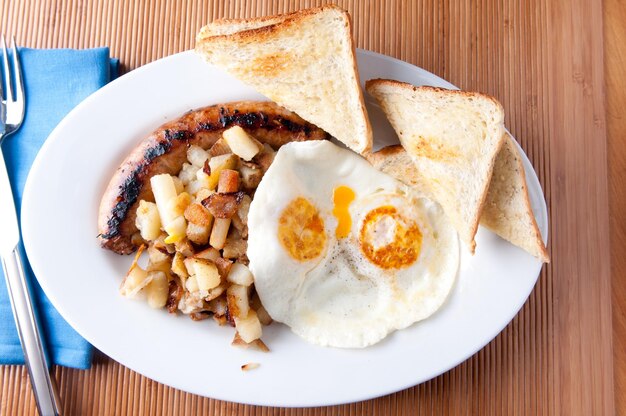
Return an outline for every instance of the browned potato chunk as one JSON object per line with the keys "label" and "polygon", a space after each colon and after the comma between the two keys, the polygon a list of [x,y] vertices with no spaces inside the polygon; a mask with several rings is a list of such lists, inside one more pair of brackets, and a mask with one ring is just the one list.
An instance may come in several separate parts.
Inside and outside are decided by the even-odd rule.
{"label": "browned potato chunk", "polygon": [[219,175],[218,188],[218,192],[223,193],[231,193],[239,191],[239,174],[236,170],[228,169],[223,169]]}
{"label": "browned potato chunk", "polygon": [[214,263],[203,259],[193,258],[186,258],[184,263],[189,273],[195,277],[198,289],[199,290],[207,290],[207,291],[216,287],[222,282],[217,268]]}
{"label": "browned potato chunk", "polygon": [[232,151],[226,142],[224,138],[220,138],[217,142],[213,143],[215,144],[210,148],[209,153],[211,157],[227,154],[232,153]]}
{"label": "browned potato chunk", "polygon": [[198,203],[192,203],[188,205],[184,213],[184,217],[186,218],[188,222],[197,225],[205,227],[209,227],[212,225],[213,217],[209,211],[202,205]]}
{"label": "browned potato chunk", "polygon": [[165,248],[158,248],[151,244],[148,248],[148,254],[150,262],[155,264],[164,262],[169,260],[170,256]]}
{"label": "browned potato chunk", "polygon": [[244,286],[234,284],[227,288],[227,297],[228,307],[230,315],[234,318],[245,318],[248,314],[250,310],[249,306],[248,295],[248,288]]}
{"label": "browned potato chunk", "polygon": [[150,272],[151,281],[145,288],[146,293],[149,305],[153,308],[160,308],[166,305],[169,294],[169,286],[166,274],[161,271]]}
{"label": "browned potato chunk", "polygon": [[261,324],[257,316],[256,312],[251,308],[245,318],[234,317],[235,325],[240,336],[245,342],[250,343],[257,339],[261,337],[262,333],[262,329]]}
{"label": "browned potato chunk", "polygon": [[249,348],[257,350],[264,352],[269,352],[269,348],[267,346],[260,338],[255,340],[250,343],[245,342],[241,337],[238,332],[236,332],[231,345],[244,348]]}
{"label": "browned potato chunk", "polygon": [[213,227],[211,233],[209,244],[216,249],[220,249],[224,248],[224,247],[228,233],[230,227],[231,219],[216,218],[214,222]]}
{"label": "browned potato chunk", "polygon": [[176,251],[179,252],[186,257],[190,257],[194,255],[194,249],[193,247],[187,238],[183,238],[175,244]]}
{"label": "browned potato chunk", "polygon": [[227,280],[232,283],[243,286],[250,286],[253,282],[253,276],[251,272],[248,267],[240,263],[237,262],[233,264],[227,277]]}
{"label": "browned potato chunk", "polygon": [[263,171],[259,167],[254,164],[250,163],[244,163],[240,166],[239,170],[241,177],[241,185],[244,189],[249,191],[257,188],[263,176]]}
{"label": "browned potato chunk", "polygon": [[257,140],[253,138],[244,130],[239,126],[233,126],[223,132],[223,137],[233,153],[245,160],[250,161],[259,151],[262,146]]}
{"label": "browned potato chunk", "polygon": [[229,233],[223,248],[223,257],[230,259],[235,259],[240,257],[246,254],[247,248],[247,241],[242,239],[240,233],[236,231]]}
{"label": "browned potato chunk", "polygon": [[227,289],[227,286],[224,282],[216,287],[209,290],[208,291],[208,295],[203,299],[206,301],[211,301],[215,299],[220,297]]}
{"label": "browned potato chunk", "polygon": [[211,230],[210,226],[204,226],[189,222],[187,225],[186,235],[188,240],[198,245],[204,245],[208,242]]}
{"label": "browned potato chunk", "polygon": [[199,252],[194,255],[194,257],[212,261],[213,262],[215,262],[219,257],[220,259],[220,255],[219,251],[214,248],[210,247],[206,249]]}
{"label": "browned potato chunk", "polygon": [[184,257],[180,252],[176,252],[172,261],[172,267],[171,269],[175,274],[184,279],[188,277],[190,275],[189,274],[186,267],[184,263]]}

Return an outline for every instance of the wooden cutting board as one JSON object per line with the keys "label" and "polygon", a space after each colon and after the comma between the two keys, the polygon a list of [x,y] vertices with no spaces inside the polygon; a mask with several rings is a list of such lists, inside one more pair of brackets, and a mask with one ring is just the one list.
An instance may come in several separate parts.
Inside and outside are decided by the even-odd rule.
{"label": "wooden cutting board", "polygon": [[[543,186],[550,214],[549,248],[553,262],[545,266],[536,287],[517,317],[487,346],[465,362],[434,380],[392,395],[363,402],[328,408],[278,410],[222,402],[189,394],[149,380],[98,353],[92,369],[84,371],[56,367],[65,414],[305,414],[309,415],[412,414],[558,414],[604,415],[614,413],[606,130],[605,126],[602,3],[598,1],[531,0],[518,2],[487,0],[361,1],[336,1],[352,14],[357,46],[399,58],[441,76],[461,88],[492,94],[502,102],[507,114],[506,124],[525,150]],[[167,1],[163,0],[23,1],[0,0],[1,33],[15,35],[20,45],[40,48],[109,46],[126,71],[193,46],[195,34],[203,24],[219,17],[245,17],[274,14],[325,3],[321,1]],[[32,414],[36,412],[25,369],[20,366],[0,367],[1,414]]]}

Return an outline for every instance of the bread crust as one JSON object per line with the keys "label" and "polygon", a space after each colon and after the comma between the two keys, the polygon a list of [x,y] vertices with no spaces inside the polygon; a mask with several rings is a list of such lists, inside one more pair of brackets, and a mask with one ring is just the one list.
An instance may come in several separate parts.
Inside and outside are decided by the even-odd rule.
{"label": "bread crust", "polygon": [[[352,24],[350,16],[346,11],[335,5],[330,4],[320,7],[302,10],[282,15],[270,16],[248,19],[238,19],[218,20],[202,28],[196,39],[196,52],[202,55],[211,63],[211,51],[223,44],[238,44],[245,45],[264,42],[270,39],[274,40],[289,32],[291,28],[298,28],[305,20],[322,13],[334,12],[344,21],[347,35],[345,39],[346,43],[350,45],[350,62],[346,62],[354,76],[347,87],[347,91],[354,91],[358,101],[353,108],[347,110],[359,114],[357,127],[365,129],[363,133],[356,131],[350,135],[350,139],[343,137],[335,137],[358,153],[371,152],[373,137],[372,131],[359,81],[359,74],[356,59],[356,49],[351,35],[352,31]],[[264,56],[259,55],[252,65],[255,72],[270,77],[279,78],[280,73],[294,58],[289,55],[289,51],[285,51],[281,56],[270,55]],[[279,104],[293,111],[299,111],[289,100],[275,98]],[[311,122],[323,127],[323,121],[308,117],[300,111],[301,116]],[[264,93],[273,99],[272,94],[265,91]],[[349,142],[352,138],[356,142]],[[233,28],[231,32],[228,27]]]}
{"label": "bread crust", "polygon": [[[414,93],[423,91],[445,97],[457,96],[467,99],[476,99],[485,100],[492,104],[498,113],[502,114],[502,120],[504,112],[500,103],[493,97],[481,93],[456,90],[450,90],[438,87],[428,86],[415,86],[411,84],[389,79],[371,79],[366,82],[366,90],[378,100],[382,107],[388,118],[390,118],[390,109],[386,108],[386,103],[381,98],[377,91],[385,87],[393,89],[394,93],[401,94],[404,92]],[[456,222],[456,226],[462,239],[466,244],[471,252],[474,253],[476,245],[474,238],[477,231],[483,206],[487,195],[489,181],[492,174],[496,156],[505,140],[505,134],[503,133],[497,141],[495,146],[490,147],[486,159],[487,159],[485,176],[482,180],[484,186],[480,192],[473,208],[472,218],[465,224],[460,225]],[[454,155],[445,155],[445,148],[435,147],[432,153],[435,155],[439,155],[438,162],[443,162],[446,157],[454,159]],[[403,143],[402,133],[395,125],[394,128],[400,139]],[[442,203],[444,210],[446,211],[452,208]],[[504,131],[504,126],[502,122],[501,130]]]}
{"label": "bread crust", "polygon": [[131,239],[132,235],[138,231],[135,225],[136,209],[140,199],[152,201],[150,178],[155,175],[165,173],[177,175],[187,158],[186,153],[189,146],[196,145],[206,149],[213,145],[220,137],[224,130],[234,125],[240,126],[258,140],[271,146],[276,149],[288,142],[321,139],[328,139],[328,134],[289,111],[271,102],[242,101],[209,106],[189,112],[177,119],[163,124],[138,144],[117,169],[109,182],[100,203],[98,218],[98,238],[103,247],[121,254],[131,254],[136,248]]}
{"label": "bread crust", "polygon": [[[511,243],[522,248],[545,263],[550,263],[549,254],[544,243],[531,207],[528,193],[523,164],[515,146],[510,142],[505,142],[499,153],[498,158],[502,156],[502,152],[514,150],[517,169],[500,170],[498,162],[494,166],[493,177],[503,176],[503,180],[508,184],[517,183],[522,184],[514,191],[514,196],[522,201],[522,210],[513,212],[509,206],[497,206],[497,195],[493,180],[490,184],[485,203],[485,207],[480,218],[480,223]],[[398,144],[385,147],[364,157],[377,169],[395,178],[430,199],[435,199],[415,164],[402,146]],[[499,219],[501,215],[509,222],[515,217],[522,216],[522,221],[529,222],[531,226],[524,237],[510,232],[510,224],[503,223]],[[494,209],[486,209],[493,205]],[[514,139],[508,137],[509,141]]]}

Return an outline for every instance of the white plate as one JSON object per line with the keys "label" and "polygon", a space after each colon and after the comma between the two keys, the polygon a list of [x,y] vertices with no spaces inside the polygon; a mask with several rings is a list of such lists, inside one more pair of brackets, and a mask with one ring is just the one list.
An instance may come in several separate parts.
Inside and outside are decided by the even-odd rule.
{"label": "white plate", "polygon": [[[272,351],[268,354],[230,347],[234,329],[218,326],[211,321],[193,322],[188,318],[150,309],[145,302],[127,300],[119,295],[118,288],[132,257],[120,256],[100,248],[97,241],[96,213],[101,195],[113,171],[139,140],[163,123],[188,110],[215,103],[246,99],[263,99],[255,91],[203,62],[192,52],[185,52],[151,63],[124,76],[96,92],[77,107],[54,130],[39,153],[27,181],[22,208],[23,234],[28,257],[42,288],[65,319],[94,346],[117,361],[146,376],[179,389],[222,400],[261,405],[286,406],[328,405],[362,400],[401,390],[435,377],[468,358],[495,337],[515,315],[530,294],[541,268],[541,262],[482,228],[478,231],[476,256],[463,252],[458,280],[446,304],[431,318],[395,333],[377,345],[361,350],[345,350],[312,346],[291,333],[287,327],[275,323],[264,329],[264,339]],[[358,50],[359,69],[363,80],[380,77],[451,88],[451,84],[424,70],[386,56]],[[547,212],[540,185],[528,160],[524,158],[531,201],[542,235],[547,236]],[[370,101],[368,105],[378,146],[398,141],[383,115]],[[242,372],[240,366],[251,361],[262,364],[254,371]]]}

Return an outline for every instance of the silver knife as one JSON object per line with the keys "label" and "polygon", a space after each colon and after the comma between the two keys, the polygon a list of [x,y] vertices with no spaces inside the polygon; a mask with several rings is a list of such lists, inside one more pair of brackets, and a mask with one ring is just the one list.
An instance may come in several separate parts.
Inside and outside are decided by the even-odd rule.
{"label": "silver knife", "polygon": [[18,333],[24,354],[39,413],[43,415],[59,415],[60,401],[55,381],[50,375],[48,361],[45,353],[44,344],[34,310],[34,305],[26,279],[19,249],[20,235],[12,191],[3,155],[0,147],[0,216],[3,225],[0,231],[0,256]]}

